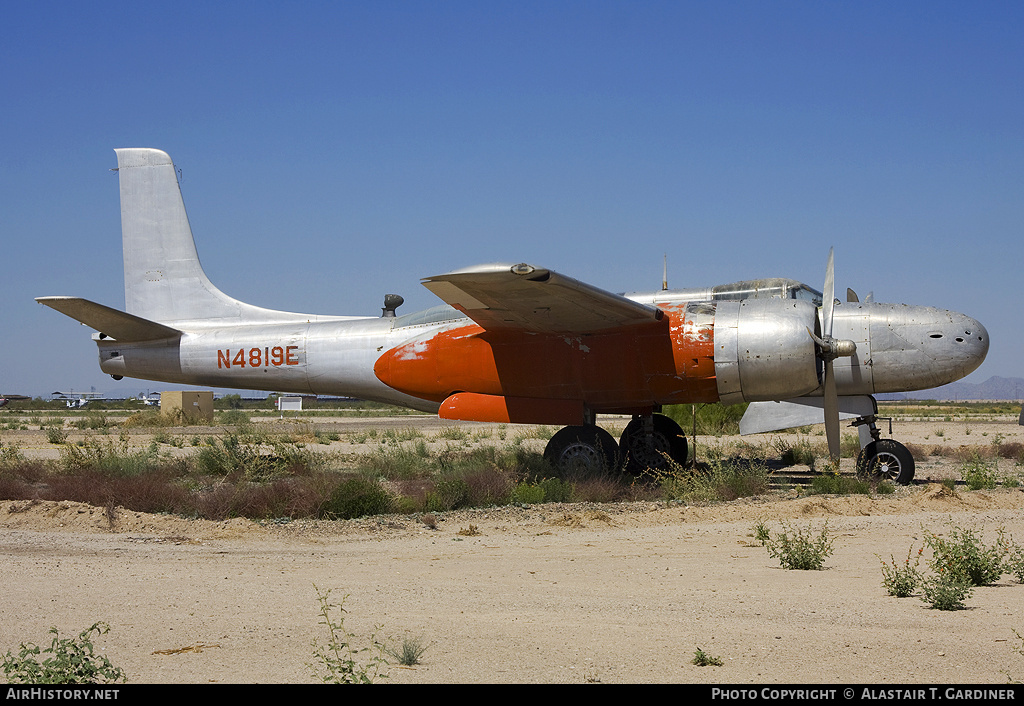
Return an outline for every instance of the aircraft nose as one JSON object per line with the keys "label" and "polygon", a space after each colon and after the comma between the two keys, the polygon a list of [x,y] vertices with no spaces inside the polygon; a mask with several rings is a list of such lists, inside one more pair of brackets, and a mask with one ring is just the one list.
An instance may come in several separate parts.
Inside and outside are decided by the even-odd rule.
{"label": "aircraft nose", "polygon": [[871,359],[875,392],[900,392],[933,388],[962,379],[980,366],[986,357],[989,347],[989,335],[984,326],[973,318],[956,312],[929,307],[898,305],[882,305],[876,307],[871,318]]}
{"label": "aircraft nose", "polygon": [[960,314],[955,323],[961,324],[950,332],[955,344],[962,347],[962,356],[967,373],[971,372],[981,365],[987,355],[990,342],[988,332],[980,322],[968,316]]}
{"label": "aircraft nose", "polygon": [[922,337],[923,350],[934,358],[945,359],[950,372],[955,372],[958,379],[967,375],[979,367],[986,357],[989,347],[989,335],[984,326],[974,318],[956,312],[935,310],[935,320],[932,327],[926,327],[924,332],[926,337]]}

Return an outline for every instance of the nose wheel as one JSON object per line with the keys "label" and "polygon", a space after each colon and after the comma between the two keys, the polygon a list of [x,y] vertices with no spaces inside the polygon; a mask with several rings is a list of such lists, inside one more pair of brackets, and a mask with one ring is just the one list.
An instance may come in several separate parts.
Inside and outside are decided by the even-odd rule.
{"label": "nose wheel", "polygon": [[901,485],[907,485],[912,482],[915,471],[915,464],[912,456],[907,448],[902,444],[891,439],[879,439],[869,443],[859,452],[856,463],[857,477],[873,481],[888,480]]}

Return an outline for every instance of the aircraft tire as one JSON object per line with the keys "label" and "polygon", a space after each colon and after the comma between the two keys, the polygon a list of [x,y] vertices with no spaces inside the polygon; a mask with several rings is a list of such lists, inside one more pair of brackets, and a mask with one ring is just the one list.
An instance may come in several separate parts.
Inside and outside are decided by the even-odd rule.
{"label": "aircraft tire", "polygon": [[565,427],[556,433],[547,444],[544,454],[545,459],[564,473],[570,475],[590,476],[616,470],[619,464],[619,448],[613,437],[604,429],[595,425],[576,425]]}
{"label": "aircraft tire", "polygon": [[913,481],[915,470],[915,463],[909,450],[902,444],[891,439],[879,439],[868,444],[859,452],[856,464],[857,476],[862,479],[874,481],[883,480],[890,480],[900,485],[908,485]]}
{"label": "aircraft tire", "polygon": [[660,470],[668,467],[669,463],[663,454],[667,454],[671,460],[684,467],[688,459],[688,443],[685,435],[680,426],[671,418],[661,414],[653,414],[653,436],[648,440],[643,433],[643,418],[637,418],[631,421],[622,433],[619,443],[625,473],[638,474],[648,469]]}

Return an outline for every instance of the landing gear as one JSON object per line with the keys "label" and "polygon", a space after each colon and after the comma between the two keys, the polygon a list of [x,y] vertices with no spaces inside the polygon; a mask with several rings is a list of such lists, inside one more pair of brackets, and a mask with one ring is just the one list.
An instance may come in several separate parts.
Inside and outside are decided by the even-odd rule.
{"label": "landing gear", "polygon": [[891,439],[878,439],[864,446],[858,454],[856,465],[857,477],[867,480],[889,480],[901,485],[907,485],[912,482],[915,471],[915,464],[912,456],[907,448],[902,444]]}
{"label": "landing gear", "polygon": [[638,474],[647,469],[659,470],[669,466],[669,461],[666,456],[673,462],[682,466],[687,463],[688,445],[685,435],[677,423],[661,413],[648,416],[637,416],[627,426],[621,436],[619,445],[624,461],[624,472]]}
{"label": "landing gear", "polygon": [[669,460],[683,466],[688,461],[688,446],[684,431],[670,418],[660,414],[636,416],[626,427],[618,444],[608,432],[593,423],[565,427],[553,436],[545,449],[544,458],[564,472],[575,474],[596,474],[620,470],[620,461],[625,472],[638,474],[647,469],[663,469],[668,467]]}
{"label": "landing gear", "polygon": [[573,475],[596,475],[619,469],[619,448],[614,439],[607,431],[593,424],[565,427],[555,434],[548,443],[544,453],[544,459],[566,473]]}

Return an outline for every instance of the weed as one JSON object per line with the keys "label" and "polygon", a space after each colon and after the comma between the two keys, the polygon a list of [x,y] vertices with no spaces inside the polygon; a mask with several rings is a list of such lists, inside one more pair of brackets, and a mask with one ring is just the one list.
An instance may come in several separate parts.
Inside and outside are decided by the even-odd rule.
{"label": "weed", "polygon": [[511,502],[518,504],[536,504],[548,502],[567,502],[571,500],[573,493],[573,485],[558,478],[545,478],[536,483],[525,482],[519,483],[511,492]]}
{"label": "weed", "polygon": [[684,468],[675,462],[669,461],[668,469],[654,474],[653,479],[659,482],[663,498],[672,501],[727,501],[760,494],[767,489],[769,472],[764,462],[756,460],[721,459],[709,461],[704,467],[694,470]]}
{"label": "weed", "polygon": [[[4,656],[2,667],[7,682],[15,684],[88,684],[126,682],[124,670],[113,666],[108,657],[96,655],[91,636],[106,634],[110,628],[106,623],[97,622],[74,638],[60,638],[56,627],[51,627],[50,632],[54,636],[49,648],[41,649],[38,645],[22,643],[16,657],[10,651]],[[51,655],[40,662],[37,657],[44,654]]]}
{"label": "weed", "polygon": [[993,489],[997,486],[996,461],[991,466],[976,453],[973,458],[961,465],[960,470],[961,476],[970,490]]}
{"label": "weed", "polygon": [[747,408],[747,403],[733,405],[712,404],[708,405],[669,405],[664,408],[663,412],[678,423],[685,431],[690,431],[696,427],[696,433],[700,435],[718,436],[739,434],[739,422]]}
{"label": "weed", "polygon": [[25,463],[25,458],[16,445],[0,441],[0,467],[12,467]]}
{"label": "weed", "polygon": [[779,559],[781,566],[788,570],[822,570],[825,560],[833,551],[832,547],[834,540],[828,536],[827,522],[817,537],[813,537],[810,528],[794,530],[786,524],[786,530],[767,540],[764,545],[771,557]]}
{"label": "weed", "polygon": [[1004,565],[1007,572],[1013,575],[1019,583],[1024,583],[1024,548],[1012,541],[1012,539],[1006,542],[1006,556]]}
{"label": "weed", "polygon": [[870,494],[871,484],[867,481],[851,476],[846,476],[835,473],[827,473],[813,477],[809,491],[810,494],[834,494],[838,495],[857,494]]}
{"label": "weed", "polygon": [[318,514],[319,517],[329,519],[349,519],[365,516],[389,513],[393,503],[391,494],[377,480],[357,475],[346,478],[340,482],[322,506]]}
{"label": "weed", "polygon": [[88,412],[85,416],[77,419],[72,424],[80,429],[106,429],[110,424],[106,415],[100,412]]}
{"label": "weed", "polygon": [[435,438],[456,441],[462,441],[467,439],[469,435],[463,427],[455,426],[449,426],[441,429],[435,436]]}
{"label": "weed", "polygon": [[1003,561],[1007,550],[1005,542],[1001,541],[995,545],[986,547],[973,529],[967,529],[951,524],[947,536],[939,536],[927,531],[923,534],[925,543],[933,552],[931,567],[936,573],[950,578],[947,583],[965,582],[969,585],[980,586],[991,584],[998,580],[1002,573]]}
{"label": "weed", "polygon": [[723,661],[720,657],[710,655],[698,647],[695,652],[694,657],[691,661],[691,664],[702,667],[707,666],[723,666]]}
{"label": "weed", "polygon": [[246,426],[252,423],[249,414],[240,409],[229,409],[222,412],[217,412],[217,423],[225,425],[237,425]]}
{"label": "weed", "polygon": [[424,643],[423,639],[419,637],[404,638],[399,646],[386,648],[387,654],[391,657],[399,664],[403,666],[412,666],[420,663],[421,658],[430,645]]}
{"label": "weed", "polygon": [[[328,632],[328,639],[326,647],[320,647],[315,638],[313,642],[315,664],[309,665],[314,670],[314,676],[324,683],[348,684],[353,683],[369,684],[378,678],[387,678],[387,674],[380,672],[386,663],[381,645],[376,642],[375,635],[370,636],[371,647],[355,648],[350,641],[357,636],[344,628],[344,599],[339,603],[331,603],[329,599],[331,590],[323,593],[314,585],[320,607],[320,624],[325,626]],[[333,611],[337,612],[337,618],[332,617]],[[359,655],[370,652],[365,658]]]}
{"label": "weed", "polygon": [[764,521],[759,520],[752,528],[754,538],[760,545],[765,546],[770,539],[770,533]]}
{"label": "weed", "polygon": [[772,445],[777,452],[782,463],[789,466],[796,465],[804,465],[813,467],[818,454],[818,450],[807,438],[801,437],[794,443],[781,439],[773,440]]}
{"label": "weed", "polygon": [[923,579],[919,566],[924,547],[922,546],[918,551],[916,557],[913,556],[913,547],[909,548],[906,560],[899,565],[891,554],[891,565],[882,560],[883,583],[889,595],[897,597],[907,597],[913,594]]}
{"label": "weed", "polygon": [[62,426],[51,426],[46,428],[46,436],[48,443],[58,445],[66,443],[67,439],[67,432],[65,432]]}
{"label": "weed", "polygon": [[950,572],[941,572],[924,580],[922,584],[922,600],[928,603],[934,608],[940,610],[959,610],[965,608],[963,601],[972,594],[973,586],[969,581]]}
{"label": "weed", "polygon": [[130,450],[128,435],[122,432],[117,441],[111,438],[99,439],[88,437],[80,445],[64,444],[60,450],[60,461],[59,466],[64,473],[74,473],[89,470],[94,470],[110,476],[130,477],[137,476],[153,468],[160,460],[158,449],[153,446],[143,450]]}

